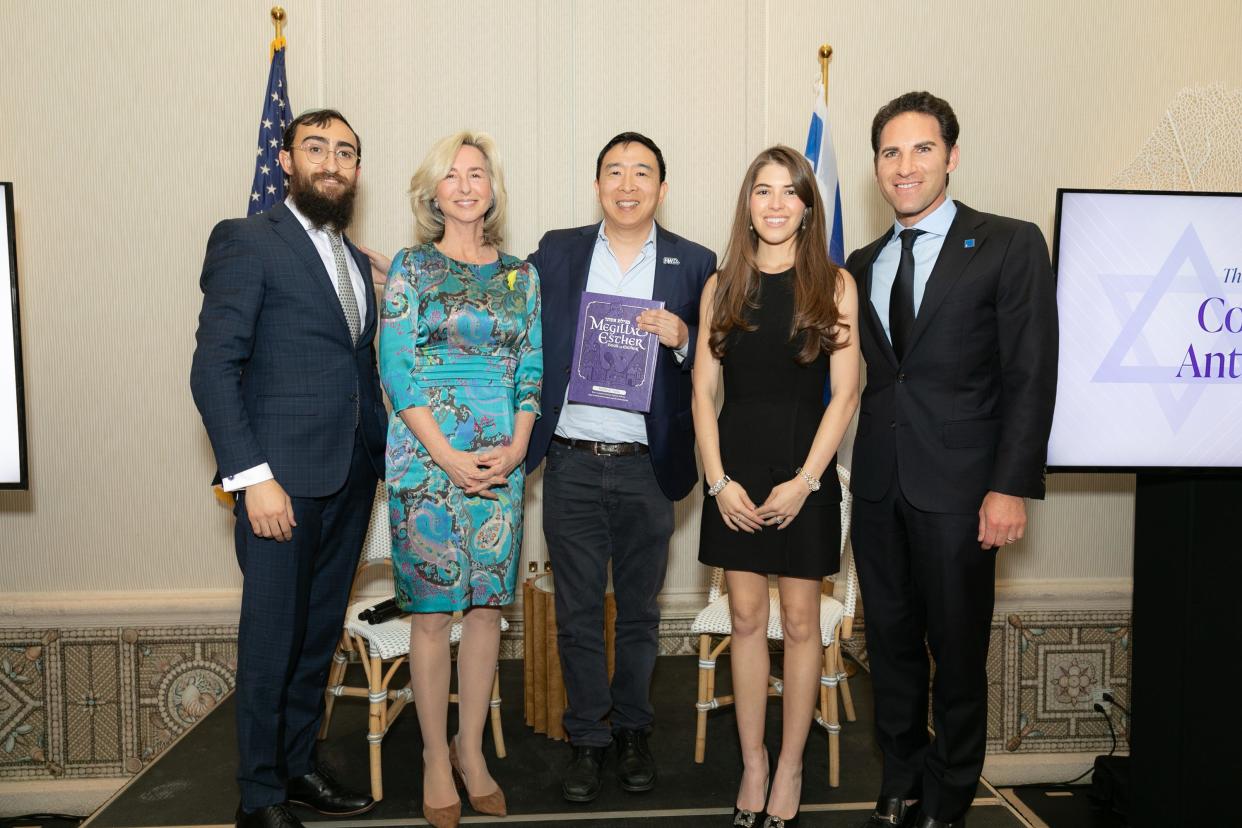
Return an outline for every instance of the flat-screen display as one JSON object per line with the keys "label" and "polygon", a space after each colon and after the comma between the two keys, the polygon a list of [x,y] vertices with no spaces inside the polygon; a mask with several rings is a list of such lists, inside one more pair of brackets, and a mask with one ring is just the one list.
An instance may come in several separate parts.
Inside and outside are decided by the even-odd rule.
{"label": "flat-screen display", "polygon": [[13,189],[11,183],[0,182],[0,266],[0,286],[3,290],[0,300],[0,489],[24,489],[28,487],[24,408],[24,391],[21,355],[16,250],[14,231]]}
{"label": "flat-screen display", "polygon": [[1059,377],[1048,464],[1054,470],[1145,471],[1155,469],[1242,469],[1242,193],[1145,192],[1062,189],[1058,191],[1054,248],[1060,328]]}

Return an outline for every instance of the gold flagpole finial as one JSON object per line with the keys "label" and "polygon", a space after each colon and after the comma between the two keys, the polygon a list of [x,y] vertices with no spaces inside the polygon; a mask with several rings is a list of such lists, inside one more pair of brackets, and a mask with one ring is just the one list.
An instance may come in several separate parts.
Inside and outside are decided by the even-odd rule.
{"label": "gold flagpole finial", "polygon": [[818,51],[818,55],[821,71],[821,79],[823,88],[823,92],[826,105],[828,98],[828,85],[829,67],[833,54],[833,47],[826,43],[819,47]]}
{"label": "gold flagpole finial", "polygon": [[273,57],[276,51],[285,47],[285,41],[283,37],[283,26],[287,20],[286,12],[281,6],[273,6],[270,12],[270,16],[275,29],[275,37],[270,46],[269,60]]}

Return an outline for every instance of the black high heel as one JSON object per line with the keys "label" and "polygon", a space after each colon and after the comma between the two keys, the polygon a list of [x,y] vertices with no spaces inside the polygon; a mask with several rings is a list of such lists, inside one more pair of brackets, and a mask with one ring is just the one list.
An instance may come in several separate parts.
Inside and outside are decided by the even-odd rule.
{"label": "black high heel", "polygon": [[762,818],[765,815],[763,811],[756,812],[740,808],[735,805],[733,812],[733,820],[731,824],[735,828],[755,828],[763,825]]}
{"label": "black high heel", "polygon": [[[762,807],[758,812],[740,808],[735,804],[731,826],[738,828],[761,828],[766,824],[766,815]],[[766,804],[767,796],[770,784],[771,772],[770,752],[765,744],[765,761],[768,771],[765,781],[764,799]]]}
{"label": "black high heel", "polygon": [[[791,818],[784,818],[767,813],[761,827],[762,828],[795,828],[799,824],[800,816],[800,802],[799,808]],[[769,761],[769,779],[770,777],[770,759]],[[765,809],[766,807],[766,798],[765,800]]]}

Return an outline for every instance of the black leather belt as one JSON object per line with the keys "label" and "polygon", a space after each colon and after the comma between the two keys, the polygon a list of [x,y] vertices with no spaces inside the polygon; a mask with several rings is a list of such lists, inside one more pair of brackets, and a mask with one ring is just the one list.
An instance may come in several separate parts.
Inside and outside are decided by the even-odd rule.
{"label": "black leather belt", "polygon": [[650,453],[647,445],[635,442],[619,443],[608,443],[562,437],[554,434],[552,441],[570,448],[588,451],[598,456],[621,456],[644,455]]}

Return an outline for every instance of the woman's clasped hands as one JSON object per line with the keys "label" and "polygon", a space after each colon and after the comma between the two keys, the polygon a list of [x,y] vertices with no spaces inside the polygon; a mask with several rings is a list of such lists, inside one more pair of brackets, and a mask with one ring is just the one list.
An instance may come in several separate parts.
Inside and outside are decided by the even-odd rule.
{"label": "woman's clasped hands", "polygon": [[763,505],[756,507],[742,486],[735,481],[731,481],[716,497],[719,511],[725,524],[732,530],[752,533],[766,526],[774,526],[779,530],[787,527],[796,518],[810,492],[802,478],[795,478],[773,487]]}
{"label": "woman's clasped hands", "polygon": [[452,483],[468,495],[474,495],[493,500],[497,497],[491,488],[508,485],[508,476],[523,461],[525,452],[511,445],[491,447],[478,452],[471,452],[449,449],[432,458],[449,477]]}

